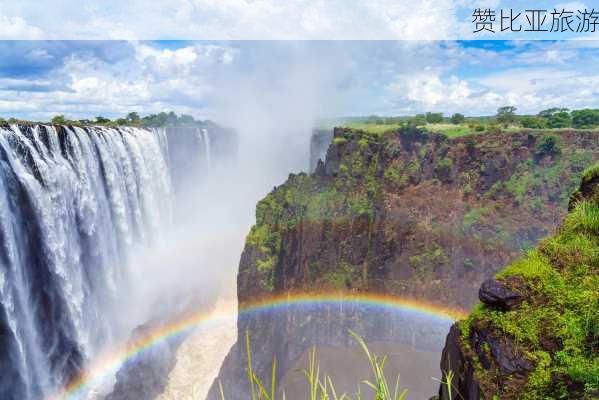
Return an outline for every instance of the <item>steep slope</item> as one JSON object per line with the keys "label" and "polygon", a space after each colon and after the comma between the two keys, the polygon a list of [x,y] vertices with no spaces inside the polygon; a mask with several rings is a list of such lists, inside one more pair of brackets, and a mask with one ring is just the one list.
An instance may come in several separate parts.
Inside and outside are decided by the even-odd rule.
{"label": "steep slope", "polygon": [[572,197],[569,214],[556,236],[546,239],[523,259],[514,263],[498,274],[496,278],[484,282],[479,293],[481,302],[467,320],[455,324],[449,333],[442,358],[441,367],[447,381],[447,373],[455,374],[451,398],[447,385],[441,385],[440,394],[441,399],[459,398],[470,399],[595,399],[599,397],[599,162],[584,174],[580,188]]}
{"label": "steep slope", "polygon": [[357,131],[337,129],[325,164],[320,164],[313,175],[291,175],[285,184],[277,188],[257,205],[257,222],[248,235],[240,266],[238,286],[240,302],[279,291],[331,288],[366,290],[419,297],[467,308],[474,303],[480,282],[554,229],[565,213],[569,194],[573,191],[583,169],[599,156],[599,144],[594,133],[564,132],[557,136],[531,133],[489,134],[449,140],[442,135],[426,134],[417,130],[406,130],[383,136]]}
{"label": "steep slope", "polygon": [[[286,183],[276,188],[256,206],[256,224],[248,235],[238,274],[238,297],[241,308],[246,302],[280,293],[330,290],[367,291],[423,300],[456,308],[469,308],[475,301],[479,284],[553,231],[565,214],[569,197],[585,166],[599,158],[599,142],[595,132],[563,132],[552,134],[532,131],[475,135],[452,139],[414,129],[407,129],[380,135],[356,130],[336,128],[324,163],[318,163],[314,174],[290,175]],[[240,340],[248,329],[254,333],[254,346],[259,350],[255,362],[257,371],[266,375],[274,352],[282,373],[311,342],[304,337],[305,329],[297,329],[304,321],[291,315],[275,319],[265,316],[238,319],[238,331]],[[234,388],[245,378],[243,345],[234,348],[223,365],[220,378],[234,393],[229,398],[243,398],[243,387],[236,392]],[[328,330],[324,340],[332,345],[343,341],[344,330],[332,335],[330,326],[344,326],[340,321],[314,321],[310,323]],[[317,327],[311,333],[318,336]]]}

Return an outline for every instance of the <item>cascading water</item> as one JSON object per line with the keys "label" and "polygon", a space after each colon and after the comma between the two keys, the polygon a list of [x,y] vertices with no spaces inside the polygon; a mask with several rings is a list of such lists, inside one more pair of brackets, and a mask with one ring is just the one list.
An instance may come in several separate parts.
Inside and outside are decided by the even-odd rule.
{"label": "cascading water", "polygon": [[207,129],[203,128],[201,128],[202,137],[205,151],[205,155],[208,166],[209,168],[211,165],[211,147],[210,136]]}
{"label": "cascading water", "polygon": [[101,348],[125,333],[127,323],[116,310],[123,293],[134,295],[128,258],[133,249],[156,242],[163,226],[169,225],[172,212],[170,179],[165,131],[135,128],[22,126],[0,127],[0,350],[0,398],[7,400],[43,399],[78,373]]}

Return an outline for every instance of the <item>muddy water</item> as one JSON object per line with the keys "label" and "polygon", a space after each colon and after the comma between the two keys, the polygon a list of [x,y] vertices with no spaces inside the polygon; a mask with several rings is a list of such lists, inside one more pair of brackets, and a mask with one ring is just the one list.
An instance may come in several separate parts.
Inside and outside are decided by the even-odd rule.
{"label": "muddy water", "polygon": [[163,394],[159,396],[157,400],[204,400],[212,383],[216,377],[223,360],[236,340],[237,331],[236,322],[237,303],[233,300],[223,299],[218,301],[212,315],[217,316],[227,315],[231,318],[215,318],[214,322],[205,327],[201,327],[187,338],[177,351],[177,359],[175,367],[170,374],[167,386]]}
{"label": "muddy water", "polygon": [[[382,356],[387,354],[386,373],[389,384],[394,386],[398,373],[400,377],[400,385],[402,389],[408,389],[408,399],[418,400],[427,399],[434,395],[438,391],[439,382],[435,380],[440,374],[439,363],[440,355],[438,351],[428,351],[418,350],[409,345],[386,342],[374,342],[369,344],[370,352]],[[321,374],[330,376],[332,380],[338,395],[345,393],[352,396],[357,392],[359,382],[372,379],[372,371],[363,350],[356,345],[348,348],[344,347],[316,347]],[[280,386],[288,399],[302,399],[309,398],[308,388],[303,371],[308,365],[308,352],[305,352],[294,364],[290,370],[283,378]],[[361,388],[362,394],[369,398],[370,389],[362,383]]]}

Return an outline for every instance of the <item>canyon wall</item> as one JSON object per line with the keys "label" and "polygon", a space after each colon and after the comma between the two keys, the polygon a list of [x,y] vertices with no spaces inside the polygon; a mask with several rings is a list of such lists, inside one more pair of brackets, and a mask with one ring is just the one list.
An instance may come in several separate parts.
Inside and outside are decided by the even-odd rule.
{"label": "canyon wall", "polygon": [[468,318],[455,324],[448,334],[441,361],[443,377],[439,393],[440,399],[536,399],[544,398],[563,399],[595,399],[599,397],[599,372],[597,364],[599,351],[599,239],[599,164],[595,164],[583,176],[581,185],[571,198],[568,216],[555,236],[546,239],[533,251],[481,285],[479,296],[481,301]]}
{"label": "canyon wall", "polygon": [[[256,223],[247,237],[238,273],[238,297],[240,305],[277,294],[309,291],[373,292],[426,301],[449,307],[468,309],[476,302],[479,284],[555,230],[565,215],[570,194],[575,188],[584,168],[599,158],[599,142],[595,133],[582,131],[490,133],[454,138],[410,128],[384,134],[373,134],[357,130],[336,128],[324,162],[318,162],[314,173],[294,175],[259,202],[256,209]],[[238,342],[222,365],[220,377],[230,399],[245,398],[246,360],[244,342],[245,331],[251,331],[255,350],[254,367],[260,376],[269,376],[272,357],[276,356],[280,375],[319,337],[319,343],[343,344],[346,331],[330,328],[345,326],[342,320],[326,320],[326,316],[307,320],[290,312],[286,315],[243,316],[238,319]],[[378,337],[383,330],[366,328],[362,333],[368,337]],[[355,319],[356,314],[350,312],[346,317]]]}

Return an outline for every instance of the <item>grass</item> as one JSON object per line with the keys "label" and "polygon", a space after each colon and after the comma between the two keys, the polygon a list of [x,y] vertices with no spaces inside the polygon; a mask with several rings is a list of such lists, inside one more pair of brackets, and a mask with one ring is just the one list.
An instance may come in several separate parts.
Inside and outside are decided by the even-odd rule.
{"label": "grass", "polygon": [[[372,377],[361,381],[357,384],[358,389],[354,396],[344,393],[338,394],[331,377],[321,373],[315,347],[310,349],[307,369],[303,371],[309,391],[309,400],[363,400],[367,398],[375,400],[406,400],[408,389],[401,389],[399,374],[392,385],[385,374],[386,356],[381,357],[371,352],[363,338],[350,329],[349,334],[356,340],[366,356],[372,371]],[[251,400],[277,400],[276,379],[277,358],[273,359],[269,386],[263,380],[254,372],[251,347],[250,334],[246,331],[247,375],[250,391],[249,395]],[[225,390],[219,380],[219,392],[221,400],[226,400]],[[362,393],[361,384],[371,391],[371,398]],[[285,393],[281,392],[281,399],[285,400]],[[446,377],[454,376],[446,373]]]}
{"label": "grass", "polygon": [[[572,392],[564,382],[572,381],[580,386],[580,398],[593,398],[599,391],[599,293],[599,207],[596,188],[591,198],[579,201],[566,218],[557,235],[544,241],[524,258],[512,264],[497,275],[498,280],[516,276],[524,280],[528,292],[526,300],[518,309],[505,312],[479,305],[467,320],[461,323],[463,339],[467,343],[472,326],[492,326],[497,335],[512,338],[518,350],[535,364],[535,368],[528,377],[524,388],[519,389],[523,399],[562,398],[571,398]],[[486,388],[492,388],[500,377],[492,370],[477,370],[477,378],[486,383]],[[584,179],[590,180],[599,175],[599,162],[586,171]],[[544,343],[555,343],[556,349],[549,350]]]}
{"label": "grass", "polygon": [[390,131],[394,131],[401,128],[405,126],[404,124],[381,124],[358,122],[351,122],[349,123],[345,123],[341,126],[355,129],[362,130],[374,134],[382,134]]}
{"label": "grass", "polygon": [[472,134],[480,133],[473,130],[469,125],[463,124],[447,124],[425,124],[424,129],[431,132],[440,133],[445,135],[450,138],[469,135]]}

